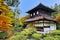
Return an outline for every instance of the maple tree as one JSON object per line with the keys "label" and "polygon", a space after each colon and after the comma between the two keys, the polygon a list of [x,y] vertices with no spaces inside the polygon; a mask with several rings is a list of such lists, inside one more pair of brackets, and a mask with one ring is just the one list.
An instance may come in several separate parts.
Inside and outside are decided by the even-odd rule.
{"label": "maple tree", "polygon": [[11,23],[12,19],[11,17],[15,15],[13,13],[8,6],[3,3],[4,1],[5,0],[0,0],[0,31],[6,31],[10,28],[12,21]]}
{"label": "maple tree", "polygon": [[[13,34],[13,31],[12,30],[14,29],[15,24],[13,25],[13,23],[15,23],[15,19],[17,19],[15,18],[15,12],[12,11],[12,9],[9,7],[15,5],[15,0],[14,0],[14,2],[13,2],[13,0],[12,0],[12,3],[14,3],[13,5],[7,5],[7,4],[5,4],[6,3],[5,1],[11,1],[11,0],[0,0],[0,31],[1,31],[0,33],[2,33],[3,32],[4,33],[4,36],[3,36],[3,34],[0,35],[0,38],[1,38],[1,35],[4,37],[4,36],[7,36],[8,35],[8,37],[11,36]],[[6,32],[7,33],[7,35],[5,35],[5,33],[4,32]],[[10,2],[7,2],[10,3]],[[17,0],[16,1],[17,1]]]}
{"label": "maple tree", "polygon": [[5,31],[9,29],[10,27],[11,22],[10,18],[3,15],[0,15],[0,31]]}

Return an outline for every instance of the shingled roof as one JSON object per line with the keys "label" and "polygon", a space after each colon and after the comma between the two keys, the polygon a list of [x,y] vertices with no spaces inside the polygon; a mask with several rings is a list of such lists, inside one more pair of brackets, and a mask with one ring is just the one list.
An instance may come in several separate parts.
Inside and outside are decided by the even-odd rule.
{"label": "shingled roof", "polygon": [[54,12],[57,11],[46,6],[41,3],[32,9],[26,12],[27,13],[31,13],[35,11],[40,9],[46,11],[50,12]]}
{"label": "shingled roof", "polygon": [[51,17],[48,17],[44,16],[46,17],[38,16],[36,17],[27,19],[27,20],[24,21],[27,22],[31,22],[40,20],[44,20],[55,21],[56,22],[56,20],[55,20]]}
{"label": "shingled roof", "polygon": [[[28,13],[32,13],[40,9],[40,10],[44,11],[52,13],[50,12],[56,12],[56,11],[48,7],[43,5],[43,4],[40,3],[39,5],[32,9],[26,12]],[[48,15],[49,16],[42,15],[44,16],[37,16],[30,18],[24,21],[26,22],[30,22],[40,20],[44,20],[55,21],[56,22],[56,20],[54,20],[54,18]]]}

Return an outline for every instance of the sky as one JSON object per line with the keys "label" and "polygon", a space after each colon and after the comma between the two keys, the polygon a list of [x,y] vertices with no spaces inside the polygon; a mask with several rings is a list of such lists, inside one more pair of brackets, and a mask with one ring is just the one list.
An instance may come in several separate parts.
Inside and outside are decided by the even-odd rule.
{"label": "sky", "polygon": [[54,3],[60,4],[60,0],[20,0],[20,5],[19,5],[21,12],[20,17],[26,16],[28,14],[26,12],[31,9],[35,7],[36,6],[41,3],[49,7],[54,6],[56,4]]}

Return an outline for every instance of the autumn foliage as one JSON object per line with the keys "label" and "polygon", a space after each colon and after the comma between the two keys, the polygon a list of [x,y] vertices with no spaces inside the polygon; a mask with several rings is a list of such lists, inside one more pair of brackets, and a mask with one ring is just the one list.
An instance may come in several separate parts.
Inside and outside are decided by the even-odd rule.
{"label": "autumn foliage", "polygon": [[[5,2],[5,0],[0,0],[0,33],[2,32],[6,32],[8,36],[8,37],[11,36],[13,34],[13,31],[12,30],[14,30],[14,27],[15,25],[13,26],[14,22],[16,22],[14,20],[15,19],[15,15],[14,12],[10,9],[10,6],[7,5],[4,3]],[[1,37],[1,34],[0,34],[0,37]],[[9,1],[10,1],[10,0]],[[11,0],[12,1],[12,0]],[[14,1],[15,1],[15,0]],[[12,26],[13,26],[13,27]],[[3,35],[3,34],[2,34]],[[4,35],[5,35],[5,34]]]}
{"label": "autumn foliage", "polygon": [[9,29],[10,27],[11,22],[10,18],[7,17],[3,15],[0,15],[0,31],[5,31]]}
{"label": "autumn foliage", "polygon": [[59,11],[56,17],[56,21],[60,22],[60,13]]}
{"label": "autumn foliage", "polygon": [[19,19],[21,21],[19,22],[24,22],[27,18],[28,17],[23,17]]}
{"label": "autumn foliage", "polygon": [[8,31],[6,30],[10,29],[12,18],[9,18],[15,15],[13,13],[8,6],[4,4],[4,0],[0,0],[0,31]]}
{"label": "autumn foliage", "polygon": [[0,2],[3,2],[3,0],[0,0]]}

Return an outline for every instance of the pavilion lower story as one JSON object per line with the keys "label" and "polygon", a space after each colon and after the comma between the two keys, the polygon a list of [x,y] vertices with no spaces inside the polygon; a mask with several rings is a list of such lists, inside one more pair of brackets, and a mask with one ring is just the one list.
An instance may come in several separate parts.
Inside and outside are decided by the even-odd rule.
{"label": "pavilion lower story", "polygon": [[[30,24],[34,25],[35,29],[36,27],[36,32],[39,33],[50,33],[51,30],[56,30],[56,23],[52,21],[46,21],[46,19],[43,23],[43,21],[39,21],[31,22]],[[29,23],[28,22],[28,24],[29,24]]]}
{"label": "pavilion lower story", "polygon": [[36,32],[39,33],[50,33],[51,30],[56,30],[56,23],[52,21],[46,21],[42,22],[44,21],[40,21],[38,22],[34,23],[36,24],[33,23],[37,30]]}

